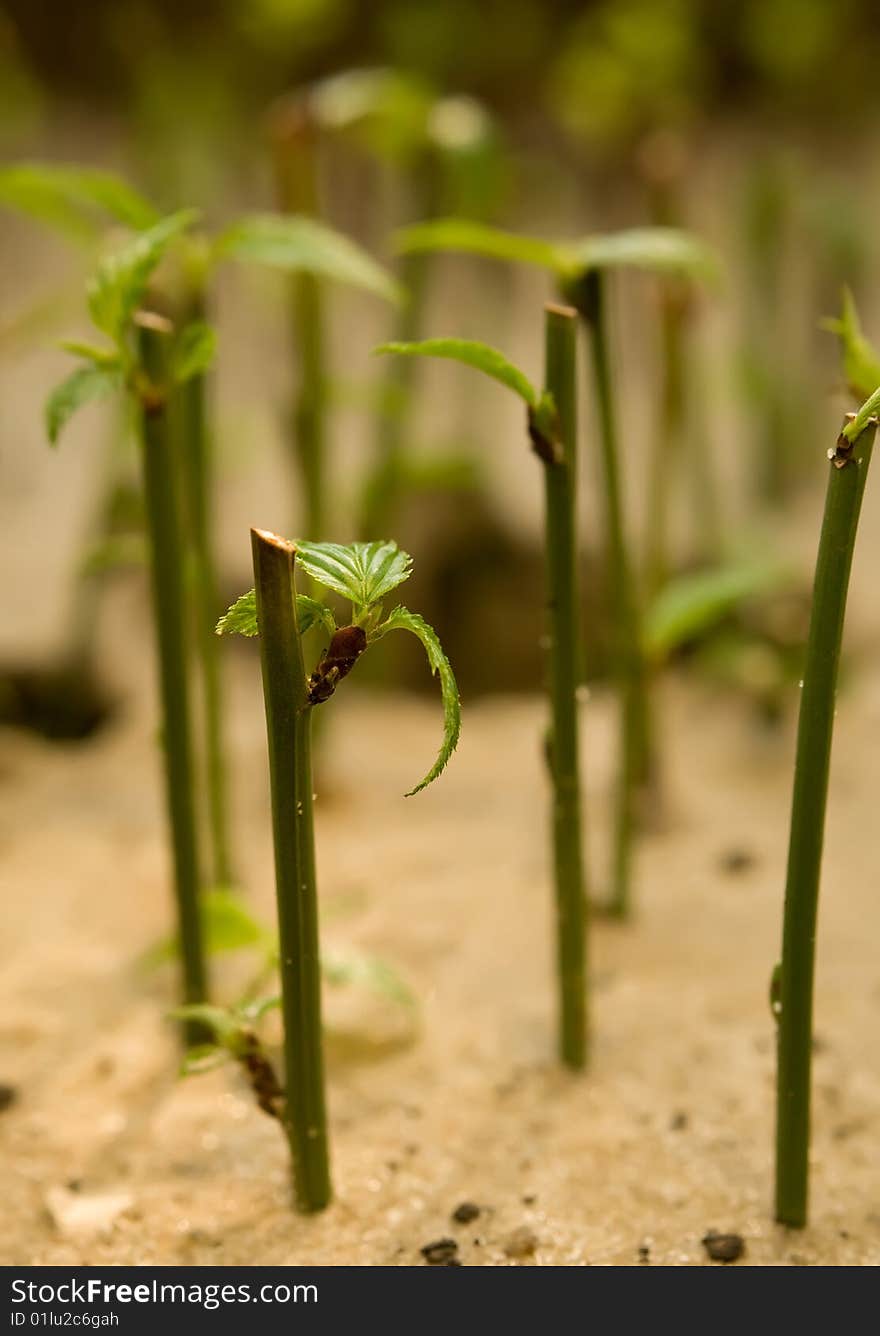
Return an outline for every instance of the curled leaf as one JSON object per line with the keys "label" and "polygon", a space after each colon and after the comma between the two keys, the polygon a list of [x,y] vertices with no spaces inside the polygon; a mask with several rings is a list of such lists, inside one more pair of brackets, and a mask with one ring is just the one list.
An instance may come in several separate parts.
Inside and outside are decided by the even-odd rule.
{"label": "curled leaf", "polygon": [[855,302],[849,289],[845,288],[843,292],[842,309],[840,318],[829,318],[822,322],[824,328],[837,335],[840,339],[844,370],[848,386],[856,399],[865,399],[880,383],[880,356],[872,344],[863,334]]}
{"label": "curled leaf", "polygon": [[128,323],[143,298],[149,278],[174,239],[188,228],[198,216],[196,210],[183,210],[166,217],[149,229],[138,234],[123,247],[104,257],[97,269],[88,287],[88,305],[90,315],[96,327],[117,342],[121,340]]}
{"label": "curled leaf", "polygon": [[540,398],[540,393],[524,373],[495,348],[482,342],[455,338],[433,338],[415,342],[388,342],[377,347],[374,353],[449,359],[476,368],[513,391],[532,409],[537,408]]}
{"label": "curled leaf", "polygon": [[412,796],[423,789],[439,776],[447,764],[459,741],[461,726],[460,699],[453,671],[435,631],[421,616],[399,605],[378,628],[373,638],[377,639],[393,630],[400,629],[409,631],[419,639],[425,650],[432,673],[439,675],[440,679],[444,714],[444,728],[442,744],[435,763],[427,774],[406,796]]}

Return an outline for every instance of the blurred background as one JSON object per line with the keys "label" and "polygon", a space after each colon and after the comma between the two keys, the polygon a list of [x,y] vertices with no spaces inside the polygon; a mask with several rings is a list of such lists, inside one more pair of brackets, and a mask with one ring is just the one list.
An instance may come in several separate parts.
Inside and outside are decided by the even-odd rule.
{"label": "blurred background", "polygon": [[[798,545],[799,507],[823,477],[823,452],[847,399],[836,341],[818,322],[839,311],[843,284],[851,286],[870,332],[876,258],[871,216],[878,185],[875,146],[880,108],[872,74],[880,49],[880,25],[868,0],[755,0],[737,5],[695,0],[472,4],[451,0],[251,0],[247,3],[89,3],[74,10],[6,0],[0,25],[3,157],[96,165],[115,169],[164,210],[195,205],[210,232],[242,214],[279,205],[274,156],[285,109],[309,98],[316,129],[316,211],[409,282],[415,277],[393,254],[394,228],[431,215],[457,214],[560,239],[659,221],[692,229],[719,251],[725,279],[715,291],[677,289],[644,274],[624,272],[612,282],[612,337],[624,456],[625,513],[633,550],[646,558],[645,597],[651,596],[652,504],[664,431],[670,459],[667,577],[749,552],[776,553]],[[328,537],[351,538],[387,417],[397,414],[408,464],[393,516],[394,535],[417,556],[419,600],[443,629],[466,692],[533,685],[540,665],[540,492],[515,403],[460,369],[423,365],[408,378],[406,409],[388,396],[401,391],[370,349],[398,331],[394,312],[369,298],[331,287],[327,294]],[[68,364],[56,341],[83,332],[81,288],[97,250],[1,210],[3,309],[0,343],[5,592],[10,608],[0,627],[0,658],[12,673],[52,659],[77,616],[78,581],[93,538],[108,437],[120,434],[112,408],[88,409],[54,456],[44,446],[40,404]],[[211,415],[217,455],[217,529],[224,598],[248,579],[247,524],[301,531],[304,510],[286,436],[300,368],[281,275],[229,266],[219,271],[211,305],[221,333]],[[442,255],[420,268],[417,333],[482,337],[540,376],[540,306],[553,284],[542,272]],[[583,490],[589,671],[601,677],[607,655],[598,463],[584,396]],[[765,687],[798,670],[754,653],[735,668]],[[769,636],[785,653],[803,637],[803,618],[787,602]],[[481,645],[503,627],[514,651],[488,663]],[[91,557],[109,567],[137,560],[134,542]],[[677,381],[668,361],[676,328],[684,345]],[[137,529],[137,515],[114,512],[110,531]],[[7,709],[29,712],[18,685]],[[813,546],[812,505],[803,544]]]}

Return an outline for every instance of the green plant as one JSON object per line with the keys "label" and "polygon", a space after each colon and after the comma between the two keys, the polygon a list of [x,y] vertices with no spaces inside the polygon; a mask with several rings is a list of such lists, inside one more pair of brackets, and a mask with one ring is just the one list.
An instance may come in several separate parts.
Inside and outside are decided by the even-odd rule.
{"label": "green plant", "polygon": [[824,516],[818,550],[811,617],[799,717],[785,900],[781,964],[777,967],[772,994],[778,1030],[776,1157],[776,1220],[798,1228],[807,1222],[812,1028],[816,923],[837,679],[848,587],[860,509],[874,440],[880,397],[878,388],[856,414],[849,414],[835,448],[829,451],[830,464]]}
{"label": "green plant", "polygon": [[[390,541],[344,546],[326,543],[290,542],[264,531],[252,530],[255,589],[239,598],[218,625],[218,633],[259,634],[269,751],[275,857],[286,1083],[283,1121],[290,1145],[296,1202],[301,1211],[323,1210],[331,1197],[324,1091],[318,928],[312,812],[311,729],[313,709],[330,699],[370,646],[395,629],[409,630],[423,643],[432,671],[440,676],[444,713],[444,736],[439,755],[428,773],[410,792],[418,792],[439,776],[457,745],[460,728],[460,706],[455,679],[436,634],[421,617],[400,605],[386,616],[381,601],[410,576],[411,558]],[[349,622],[339,627],[329,605],[295,590],[295,564],[313,580],[346,600],[350,606]],[[330,639],[307,675],[301,639],[311,628],[321,628]]]}
{"label": "green plant", "polygon": [[712,284],[718,281],[719,267],[713,251],[688,233],[672,228],[643,228],[558,242],[519,235],[460,219],[444,219],[404,229],[398,236],[398,248],[404,253],[440,250],[456,251],[540,267],[552,273],[561,296],[575,307],[590,335],[592,382],[597,403],[603,472],[608,585],[615,632],[614,672],[621,703],[621,759],[617,795],[610,912],[622,918],[629,913],[631,901],[631,853],[637,801],[656,786],[656,772],[645,667],[641,646],[640,601],[624,519],[620,452],[606,313],[606,271],[630,267],[651,271],[665,276]]}
{"label": "green plant", "polygon": [[512,390],[527,406],[527,433],[543,468],[545,491],[545,546],[547,597],[547,679],[551,718],[548,734],[547,760],[553,789],[552,821],[559,1004],[559,1049],[562,1062],[577,1070],[585,1065],[588,1046],[586,939],[587,921],[582,842],[577,690],[581,667],[577,568],[576,497],[577,431],[576,408],[576,312],[569,307],[547,306],[545,324],[545,391],[540,391],[498,351],[481,343],[455,339],[431,339],[416,343],[383,345],[378,352],[400,355],[448,358],[475,368]]}
{"label": "green plant", "polygon": [[185,1001],[192,1003],[205,1000],[207,978],[198,907],[200,873],[194,801],[195,792],[183,573],[185,548],[169,406],[176,386],[203,368],[213,349],[193,325],[177,333],[165,318],[141,310],[150,278],[174,239],[193,224],[195,213],[187,211],[168,216],[100,263],[88,290],[89,315],[104,344],[68,344],[82,364],[55,389],[46,405],[47,434],[53,445],[72,414],[87,401],[123,390],[131,397],[138,417],[159,669],[166,796],[169,815]]}

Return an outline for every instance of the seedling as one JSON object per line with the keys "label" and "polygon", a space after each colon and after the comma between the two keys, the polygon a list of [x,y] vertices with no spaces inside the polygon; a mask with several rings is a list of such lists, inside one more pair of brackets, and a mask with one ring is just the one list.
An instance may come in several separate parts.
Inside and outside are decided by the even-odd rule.
{"label": "seedling", "polygon": [[[386,616],[381,602],[411,574],[411,558],[390,541],[344,546],[326,543],[290,542],[264,531],[252,530],[255,589],[239,598],[217,627],[219,633],[259,634],[269,753],[275,857],[286,1084],[283,1120],[291,1151],[295,1202],[303,1213],[324,1209],[331,1196],[324,1089],[318,926],[312,809],[311,728],[313,710],[332,698],[368,648],[393,630],[409,630],[423,643],[432,671],[440,676],[444,713],[444,739],[433,767],[409,793],[420,792],[442,772],[459,740],[460,706],[454,675],[435,633],[421,617],[400,605]],[[351,607],[347,622],[339,627],[329,605],[295,591],[295,564],[316,583],[343,597]],[[301,639],[311,628],[321,628],[328,639],[307,676]]]}
{"label": "seedling", "polygon": [[551,720],[548,736],[547,758],[553,791],[552,821],[555,894],[560,1057],[567,1066],[578,1070],[586,1064],[588,1044],[586,939],[587,921],[582,842],[577,690],[581,668],[577,564],[576,501],[577,424],[576,419],[576,312],[568,307],[547,306],[545,324],[545,390],[541,392],[497,350],[480,343],[454,339],[432,339],[417,343],[385,345],[377,351],[401,355],[448,358],[474,367],[512,390],[526,403],[528,437],[543,466],[545,489],[545,536],[548,636],[547,675]]}
{"label": "seedling", "polygon": [[874,441],[880,398],[880,388],[869,397],[857,413],[848,415],[835,447],[831,451],[824,517],[819,544],[799,717],[785,900],[781,962],[774,976],[771,999],[778,1026],[776,1157],[776,1219],[789,1226],[802,1227],[807,1223],[808,1205],[812,1027],[816,923],[837,679],[848,587],[860,509]]}
{"label": "seedling", "polygon": [[458,251],[543,268],[552,274],[562,296],[576,308],[590,335],[593,387],[597,403],[603,470],[609,601],[613,611],[616,636],[614,670],[621,703],[621,754],[609,912],[623,918],[630,912],[632,840],[638,795],[650,792],[656,780],[645,669],[641,645],[640,610],[633,563],[625,530],[620,472],[621,465],[606,318],[606,271],[629,266],[666,276],[711,283],[717,281],[718,264],[711,250],[687,233],[671,228],[642,228],[568,242],[556,242],[518,235],[456,218],[419,224],[400,233],[397,246],[404,253],[443,250]]}
{"label": "seedling", "polygon": [[166,795],[170,822],[175,891],[183,967],[183,991],[186,1002],[203,1002],[208,983],[200,926],[198,898],[200,875],[194,803],[194,778],[184,586],[184,544],[169,409],[173,388],[205,368],[214,347],[204,328],[192,325],[178,333],[165,318],[140,310],[151,275],[173,241],[193,223],[195,215],[189,211],[168,216],[100,264],[89,287],[87,308],[104,345],[72,344],[69,349],[82,359],[81,364],[50,396],[46,409],[47,433],[52,444],[74,411],[89,400],[125,390],[134,404],[138,420],[159,668]]}

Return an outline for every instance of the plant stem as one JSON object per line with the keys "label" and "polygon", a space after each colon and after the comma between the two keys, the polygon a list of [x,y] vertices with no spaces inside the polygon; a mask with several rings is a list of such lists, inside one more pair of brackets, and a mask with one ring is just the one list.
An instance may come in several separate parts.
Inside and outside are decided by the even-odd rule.
{"label": "plant stem", "polygon": [[575,291],[575,304],[590,335],[593,386],[597,400],[603,470],[609,597],[615,624],[614,668],[621,700],[621,769],[618,783],[612,875],[612,890],[608,908],[616,917],[627,917],[631,906],[631,857],[637,792],[646,790],[653,780],[654,760],[652,753],[646,667],[642,651],[640,617],[635,583],[625,538],[619,466],[619,453],[606,321],[604,277],[597,269],[587,272]]}
{"label": "plant stem", "polygon": [[[181,423],[183,437],[181,455],[189,533],[197,648],[202,678],[204,739],[208,816],[212,855],[212,875],[215,886],[230,886],[235,882],[229,843],[228,796],[224,737],[219,645],[214,629],[219,612],[212,520],[213,461],[211,440],[207,426],[206,397],[207,377],[203,374],[190,378],[179,390]],[[200,290],[193,296],[187,315],[188,320],[205,319],[204,296]]]}
{"label": "plant stem", "polygon": [[545,538],[548,617],[548,670],[551,718],[549,758],[553,792],[553,835],[559,999],[559,1047],[561,1060],[574,1070],[585,1067],[588,1045],[587,990],[587,909],[583,863],[577,691],[581,667],[576,525],[576,464],[577,448],[576,385],[577,313],[572,308],[549,305],[545,309],[545,386],[554,398],[560,421],[561,459],[544,458],[545,498]]}
{"label": "plant stem", "polygon": [[313,823],[311,755],[311,715],[301,642],[295,614],[295,546],[268,532],[251,530],[269,755],[279,931],[286,1084],[284,1122],[292,1159],[295,1202],[301,1212],[322,1210],[331,1199],[325,1103],[321,1011],[321,987]]}
{"label": "plant stem", "polygon": [[[140,391],[142,458],[146,516],[151,558],[151,574],[158,653],[162,716],[162,738],[168,812],[170,820],[179,935],[183,967],[183,995],[186,1003],[204,1002],[207,995],[207,974],[200,921],[198,844],[193,796],[195,792],[183,575],[184,553],[173,454],[173,444],[164,385],[167,338],[171,331],[170,323],[146,312],[137,316],[140,365],[147,381]],[[202,1033],[199,1027],[186,1026],[189,1040]]]}
{"label": "plant stem", "polygon": [[776,1219],[792,1227],[803,1227],[807,1222],[812,1026],[816,922],[837,678],[848,586],[860,509],[876,428],[871,423],[851,444],[842,436],[830,468],[823,523],[819,544],[799,718],[785,899],[779,999],[776,1154]]}
{"label": "plant stem", "polygon": [[655,595],[669,577],[669,518],[670,480],[676,461],[680,460],[685,424],[684,345],[687,295],[681,282],[671,279],[665,281],[660,298],[661,381],[660,400],[648,482],[647,545],[645,564],[645,589],[648,597]]}

